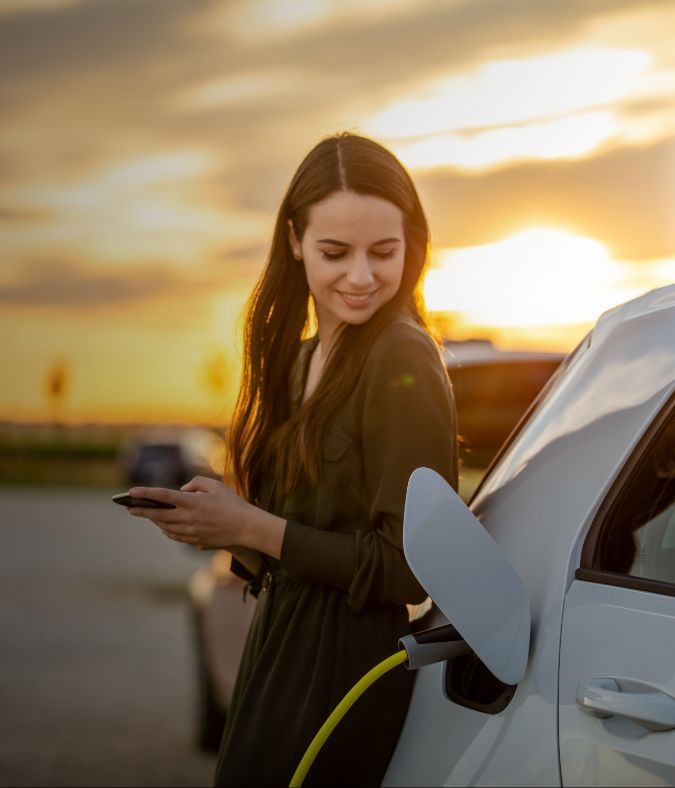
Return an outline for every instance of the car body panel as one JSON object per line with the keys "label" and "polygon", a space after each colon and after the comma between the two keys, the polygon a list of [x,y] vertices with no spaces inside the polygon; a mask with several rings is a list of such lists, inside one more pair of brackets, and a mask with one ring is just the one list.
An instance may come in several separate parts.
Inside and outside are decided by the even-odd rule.
{"label": "car body panel", "polygon": [[655,690],[675,697],[675,598],[632,589],[574,580],[566,596],[561,643],[560,686],[560,750],[563,784],[576,786],[591,785],[631,786],[638,785],[671,786],[675,784],[675,730],[651,731],[635,721],[616,715],[601,719],[582,711],[576,703],[577,689],[582,682],[599,677],[614,678],[624,689],[637,681]]}
{"label": "car body panel", "polygon": [[[539,403],[506,450],[496,460],[471,503],[471,509],[503,551],[528,590],[532,614],[532,637],[528,669],[507,709],[493,717],[458,706],[443,697],[439,665],[422,669],[416,680],[409,714],[383,784],[388,785],[561,785],[558,733],[558,670],[564,598],[578,565],[582,543],[601,502],[643,433],[654,420],[675,388],[675,286],[668,286],[604,314],[572,358],[563,364],[541,396]],[[444,751],[429,752],[430,738]],[[472,762],[466,754],[469,750],[477,755]]]}

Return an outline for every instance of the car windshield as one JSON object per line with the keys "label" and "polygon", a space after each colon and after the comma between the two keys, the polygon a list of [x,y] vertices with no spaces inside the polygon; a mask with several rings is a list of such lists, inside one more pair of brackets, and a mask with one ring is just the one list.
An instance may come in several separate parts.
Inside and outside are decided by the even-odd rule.
{"label": "car windshield", "polygon": [[549,398],[555,390],[559,382],[567,372],[577,361],[589,347],[592,333],[590,331],[581,341],[574,350],[569,353],[552,375],[515,426],[489,465],[481,481],[471,497],[470,504],[474,501],[487,485],[489,481],[494,481],[495,475],[518,437],[537,411]]}

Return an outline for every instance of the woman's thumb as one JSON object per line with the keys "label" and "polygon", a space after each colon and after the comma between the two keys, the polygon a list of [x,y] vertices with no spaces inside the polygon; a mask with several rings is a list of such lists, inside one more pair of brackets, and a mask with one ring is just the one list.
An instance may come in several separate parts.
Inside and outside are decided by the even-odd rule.
{"label": "woman's thumb", "polygon": [[206,483],[205,485],[206,480],[199,477],[195,477],[185,484],[180,487],[180,491],[206,491],[209,489]]}

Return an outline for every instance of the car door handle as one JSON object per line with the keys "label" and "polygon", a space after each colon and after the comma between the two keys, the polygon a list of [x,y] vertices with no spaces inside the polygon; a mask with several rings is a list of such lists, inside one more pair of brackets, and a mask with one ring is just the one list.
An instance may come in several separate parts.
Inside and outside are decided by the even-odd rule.
{"label": "car door handle", "polygon": [[579,684],[576,695],[576,703],[585,712],[593,716],[604,718],[615,715],[631,719],[648,729],[654,731],[663,731],[675,728],[675,699],[669,695],[646,685],[640,685],[640,691],[634,691],[632,685],[630,691],[623,691],[616,680],[611,678],[596,678]]}

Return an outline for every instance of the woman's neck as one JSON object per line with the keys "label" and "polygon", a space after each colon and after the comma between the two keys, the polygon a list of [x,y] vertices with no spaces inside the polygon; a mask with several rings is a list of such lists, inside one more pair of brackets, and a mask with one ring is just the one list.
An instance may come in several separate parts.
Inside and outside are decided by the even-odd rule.
{"label": "woman's neck", "polygon": [[319,325],[317,330],[318,342],[314,352],[318,359],[320,359],[322,363],[326,360],[333,346],[333,344],[337,336],[339,325],[327,327],[323,327]]}
{"label": "woman's neck", "polygon": [[312,350],[309,360],[305,380],[305,385],[302,398],[303,403],[307,401],[317,387],[323,371],[325,360],[321,339]]}

